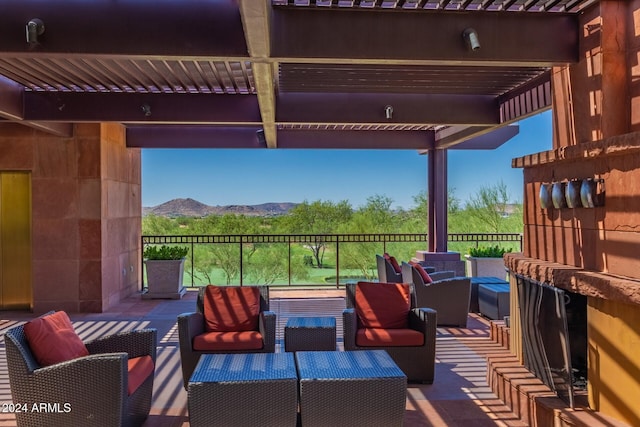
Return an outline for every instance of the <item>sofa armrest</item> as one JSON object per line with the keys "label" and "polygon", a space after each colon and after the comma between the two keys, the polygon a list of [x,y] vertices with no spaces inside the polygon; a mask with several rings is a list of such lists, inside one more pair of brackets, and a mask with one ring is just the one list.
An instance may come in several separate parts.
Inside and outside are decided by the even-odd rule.
{"label": "sofa armrest", "polygon": [[204,333],[204,315],[199,312],[193,312],[191,313],[183,313],[177,316],[177,320],[180,344],[181,347],[185,346],[191,349],[193,340],[197,335]]}
{"label": "sofa armrest", "polygon": [[275,352],[275,343],[276,321],[276,313],[272,311],[261,311],[259,319],[259,330],[263,338],[264,346],[264,350],[267,352]]}
{"label": "sofa armrest", "polygon": [[435,332],[437,324],[437,312],[430,308],[426,308],[422,307],[420,308],[414,308],[410,310],[409,315],[409,327],[412,329],[417,330],[425,334],[429,333],[432,329],[435,337]]}
{"label": "sofa armrest", "polygon": [[437,271],[432,273],[428,273],[431,278],[433,282],[441,280],[453,278],[457,275],[455,271]]}
{"label": "sofa armrest", "polygon": [[85,344],[90,354],[97,354],[125,352],[131,358],[150,355],[155,363],[156,358],[157,338],[157,330],[154,328],[147,329],[121,332],[111,335],[98,338]]}
{"label": "sofa armrest", "polygon": [[343,310],[343,332],[344,350],[356,350],[356,343],[357,321],[357,316],[354,308],[350,308]]}
{"label": "sofa armrest", "polygon": [[44,402],[58,402],[62,404],[68,404],[70,414],[74,419],[85,420],[89,419],[99,412],[98,422],[107,423],[105,417],[118,423],[123,419],[123,414],[126,408],[128,378],[127,373],[127,354],[123,352],[91,355],[49,366],[36,369],[27,383],[23,384],[14,394],[14,400],[30,402],[35,399]]}

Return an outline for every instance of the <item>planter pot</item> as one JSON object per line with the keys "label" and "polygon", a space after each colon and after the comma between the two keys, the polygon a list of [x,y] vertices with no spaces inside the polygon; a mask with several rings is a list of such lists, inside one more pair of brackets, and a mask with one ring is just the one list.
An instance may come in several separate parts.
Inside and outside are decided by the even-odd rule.
{"label": "planter pot", "polygon": [[184,259],[179,260],[144,260],[147,276],[147,290],[143,293],[142,298],[148,298],[180,299],[187,291],[182,284],[184,269]]}
{"label": "planter pot", "polygon": [[504,261],[502,257],[498,258],[482,257],[473,257],[469,255],[465,255],[466,261],[466,270],[467,276],[474,277],[496,277],[503,280],[506,278],[506,273]]}

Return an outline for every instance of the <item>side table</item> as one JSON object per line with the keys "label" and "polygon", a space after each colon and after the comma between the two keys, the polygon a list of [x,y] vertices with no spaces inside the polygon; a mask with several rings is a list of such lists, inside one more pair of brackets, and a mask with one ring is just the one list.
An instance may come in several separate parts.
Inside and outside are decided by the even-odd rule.
{"label": "side table", "polygon": [[302,426],[309,427],[344,426],[391,427],[402,427],[406,404],[407,377],[385,350],[359,350],[357,351],[306,351],[294,353],[299,376],[300,419]]}
{"label": "side table", "polygon": [[336,351],[336,319],[332,317],[290,317],[287,322],[284,329],[285,352],[318,350]]}
{"label": "side table", "polygon": [[471,293],[469,311],[471,313],[478,313],[480,312],[478,296],[478,289],[479,285],[484,284],[508,284],[508,282],[502,279],[496,277],[486,276],[482,276],[478,277],[471,277]]}
{"label": "side table", "polygon": [[492,320],[503,320],[504,316],[509,316],[510,312],[510,285],[506,282],[502,284],[498,283],[487,284],[487,283],[480,284],[478,288],[478,295],[479,309],[480,313]]}
{"label": "side table", "polygon": [[293,354],[289,353],[237,353],[235,354],[206,354],[202,355],[188,383],[188,405],[189,419],[191,427],[204,426],[244,426],[295,427],[297,423],[298,389],[298,379]]}

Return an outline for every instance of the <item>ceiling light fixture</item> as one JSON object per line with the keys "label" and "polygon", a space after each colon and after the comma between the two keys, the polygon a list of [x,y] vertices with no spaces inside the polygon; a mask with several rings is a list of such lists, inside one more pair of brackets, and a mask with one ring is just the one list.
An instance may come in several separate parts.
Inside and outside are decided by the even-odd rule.
{"label": "ceiling light fixture", "polygon": [[393,108],[391,105],[387,105],[384,110],[386,119],[388,120],[392,119],[393,113]]}
{"label": "ceiling light fixture", "polygon": [[141,109],[145,117],[149,117],[152,115],[151,108],[149,104],[143,104],[141,107]]}
{"label": "ceiling light fixture", "polygon": [[468,28],[463,31],[462,35],[467,45],[470,50],[475,51],[479,50],[481,46],[480,45],[478,34],[476,30],[472,28]]}
{"label": "ceiling light fixture", "polygon": [[26,40],[30,47],[35,46],[39,44],[38,37],[44,33],[45,29],[44,23],[41,19],[37,18],[32,18],[34,19],[29,20],[26,26]]}

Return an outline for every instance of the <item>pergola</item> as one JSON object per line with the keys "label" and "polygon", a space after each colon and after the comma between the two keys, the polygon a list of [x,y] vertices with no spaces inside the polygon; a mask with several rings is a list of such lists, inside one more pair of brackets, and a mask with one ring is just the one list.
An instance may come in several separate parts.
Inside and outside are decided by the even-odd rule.
{"label": "pergola", "polygon": [[340,148],[415,149],[428,154],[429,252],[446,251],[447,149],[493,149],[518,133],[514,122],[551,107],[551,68],[578,62],[578,15],[596,1],[592,0],[171,0],[149,2],[138,0],[48,1],[12,0],[3,2],[0,17],[0,117],[61,136],[71,136],[74,122],[117,122],[125,125],[127,147],[276,148]]}

